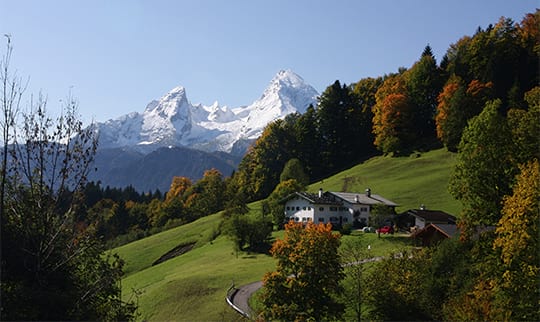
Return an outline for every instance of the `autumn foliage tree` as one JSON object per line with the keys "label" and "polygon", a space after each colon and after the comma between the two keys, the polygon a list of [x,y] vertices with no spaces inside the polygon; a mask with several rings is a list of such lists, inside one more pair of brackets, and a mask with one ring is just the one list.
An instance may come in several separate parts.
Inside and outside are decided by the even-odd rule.
{"label": "autumn foliage tree", "polygon": [[320,320],[332,320],[339,319],[343,312],[343,305],[336,301],[336,294],[341,292],[340,281],[343,277],[343,269],[340,263],[338,252],[340,241],[340,235],[332,232],[331,224],[315,224],[310,222],[305,226],[299,223],[289,222],[285,227],[285,233],[284,238],[276,241],[272,247],[271,255],[278,260],[276,271],[268,273],[263,278],[264,290],[262,296],[262,301],[265,307],[261,315],[266,319],[291,321]]}
{"label": "autumn foliage tree", "polygon": [[466,87],[462,78],[453,74],[448,80],[438,97],[437,113],[435,119],[437,136],[449,151],[456,152],[463,132],[469,120],[480,113],[483,107],[491,96],[492,83],[485,84],[473,79]]}
{"label": "autumn foliage tree", "polygon": [[185,207],[189,217],[189,220],[195,219],[212,214],[224,208],[224,201],[223,199],[226,189],[222,174],[217,169],[211,169],[204,172],[203,178],[202,178],[184,192],[188,196],[185,202]]}
{"label": "autumn foliage tree", "polygon": [[540,303],[540,291],[538,287],[540,280],[540,256],[538,251],[540,247],[539,234],[540,210],[539,206],[540,194],[540,168],[538,160],[534,160],[520,167],[521,172],[513,189],[513,194],[505,197],[502,212],[502,216],[497,226],[496,232],[497,236],[493,244],[494,248],[500,252],[501,265],[503,270],[502,274],[501,287],[507,300],[506,305],[511,314],[510,319],[536,321],[540,320],[540,314],[538,310]]}
{"label": "autumn foliage tree", "polygon": [[402,152],[407,149],[413,137],[413,128],[412,123],[413,119],[412,106],[408,96],[404,78],[400,75],[395,75],[388,78],[379,89],[376,94],[376,103],[373,109],[373,132],[375,136],[375,144],[379,150],[385,153],[389,153],[393,152],[397,153]]}
{"label": "autumn foliage tree", "polygon": [[165,202],[171,202],[174,198],[178,198],[182,199],[183,198],[185,193],[193,184],[191,180],[189,178],[185,177],[175,176],[172,180],[169,190],[166,195]]}

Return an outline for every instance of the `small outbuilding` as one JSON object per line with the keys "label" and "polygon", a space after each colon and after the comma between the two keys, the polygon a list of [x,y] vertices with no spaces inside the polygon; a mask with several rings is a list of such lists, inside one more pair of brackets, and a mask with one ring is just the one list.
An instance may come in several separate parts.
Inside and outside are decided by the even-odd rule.
{"label": "small outbuilding", "polygon": [[445,239],[451,238],[459,233],[458,227],[454,224],[436,224],[430,223],[422,229],[415,231],[411,236],[415,241],[417,245],[425,246],[429,246],[434,245]]}
{"label": "small outbuilding", "polygon": [[398,219],[399,225],[403,228],[409,228],[413,232],[422,229],[426,227],[430,224],[446,224],[455,225],[457,218],[454,216],[443,211],[437,210],[428,210],[423,206],[419,209],[412,209],[398,215]]}

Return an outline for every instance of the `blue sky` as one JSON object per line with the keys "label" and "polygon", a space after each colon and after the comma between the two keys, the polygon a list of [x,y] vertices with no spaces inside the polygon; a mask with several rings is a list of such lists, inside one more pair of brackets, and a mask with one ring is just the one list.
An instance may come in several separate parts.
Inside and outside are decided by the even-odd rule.
{"label": "blue sky", "polygon": [[[48,109],[54,113],[69,91],[79,100],[79,108],[84,121],[104,121],[134,111],[142,112],[149,101],[157,99],[175,86],[184,85],[190,102],[211,105],[216,99],[222,105],[233,107],[249,104],[259,97],[273,76],[281,69],[292,69],[320,92],[337,79],[348,84],[366,77],[374,77],[397,71],[399,67],[409,67],[418,59],[426,44],[430,44],[439,61],[450,45],[463,36],[474,34],[478,26],[484,27],[504,16],[519,22],[525,14],[540,6],[539,0],[458,0],[444,1],[422,0],[393,1],[383,0],[320,0],[275,0],[271,1],[225,0],[172,1],[156,0],[49,0],[0,0],[0,35],[10,34],[14,48],[11,66],[21,76],[30,80],[26,94],[42,92],[49,97]],[[0,53],[5,54],[5,38],[1,38]]]}

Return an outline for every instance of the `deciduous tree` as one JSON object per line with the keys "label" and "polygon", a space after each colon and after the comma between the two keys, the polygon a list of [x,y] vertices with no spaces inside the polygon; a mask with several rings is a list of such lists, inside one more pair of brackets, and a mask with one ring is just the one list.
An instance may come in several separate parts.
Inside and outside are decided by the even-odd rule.
{"label": "deciduous tree", "polygon": [[212,169],[205,171],[203,178],[198,181],[189,189],[185,192],[189,197],[185,202],[185,206],[190,213],[191,217],[194,219],[209,215],[223,209],[224,203],[223,197],[226,190],[222,175],[217,169]]}
{"label": "deciduous tree", "polygon": [[366,292],[365,284],[366,274],[366,265],[362,262],[370,257],[368,247],[361,239],[346,239],[340,249],[340,256],[344,264],[344,271],[345,277],[342,282],[343,288],[343,292],[341,297],[347,308],[344,318],[347,320],[361,321],[363,317],[362,314],[362,306],[365,300],[364,296]]}
{"label": "deciduous tree", "polygon": [[340,242],[340,235],[332,232],[331,225],[308,223],[305,227],[300,223],[289,222],[285,227],[285,238],[276,241],[272,247],[271,253],[278,261],[276,271],[266,274],[263,281],[264,285],[262,300],[265,308],[262,314],[266,319],[291,321],[306,320],[328,320],[339,319],[343,312],[343,305],[337,302],[335,296],[341,292],[340,281],[343,277],[343,269],[339,260],[338,249]]}
{"label": "deciduous tree", "polygon": [[309,184],[309,178],[305,171],[303,166],[300,160],[293,158],[286,163],[280,176],[280,182],[286,181],[290,179],[294,179],[302,188]]}
{"label": "deciduous tree", "polygon": [[469,228],[480,224],[487,225],[495,225],[500,218],[501,203],[504,196],[511,192],[511,185],[516,173],[516,166],[512,156],[513,148],[511,133],[505,118],[498,112],[502,103],[499,99],[488,103],[482,112],[477,116],[473,118],[464,132],[460,143],[457,163],[451,178],[450,191],[455,198],[461,201],[464,207],[462,218]]}
{"label": "deciduous tree", "polygon": [[76,101],[69,97],[61,116],[53,121],[45,111],[46,101],[40,96],[36,102],[32,102],[30,111],[23,114],[23,124],[17,124],[18,134],[9,151],[10,166],[5,175],[6,182],[5,197],[3,201],[1,246],[2,250],[1,266],[2,318],[8,320],[124,320],[133,318],[135,305],[122,301],[119,282],[122,275],[123,261],[117,257],[104,256],[105,248],[96,236],[92,225],[86,230],[75,223],[77,210],[84,204],[81,195],[96,147],[96,139],[90,129],[84,129],[78,118]]}
{"label": "deciduous tree", "polygon": [[301,185],[294,179],[290,179],[279,183],[274,190],[270,195],[263,203],[263,216],[270,215],[274,224],[280,229],[282,228],[285,223],[284,206],[283,199],[289,195],[295,192],[302,191],[305,186]]}
{"label": "deciduous tree", "polygon": [[469,120],[480,113],[491,96],[492,83],[485,84],[473,79],[466,87],[461,77],[452,75],[448,80],[442,91],[438,97],[437,113],[436,118],[437,136],[449,151],[456,151],[463,132]]}
{"label": "deciduous tree", "polygon": [[174,176],[171,183],[169,190],[166,195],[165,202],[169,202],[174,198],[178,198],[182,199],[183,198],[186,191],[193,185],[191,180],[189,178],[185,177]]}
{"label": "deciduous tree", "polygon": [[518,163],[524,163],[535,158],[540,159],[540,91],[540,87],[536,87],[525,94],[525,100],[528,105],[528,110],[514,108],[509,110],[507,116],[509,125],[511,129],[515,147],[514,157]]}
{"label": "deciduous tree", "polygon": [[496,231],[497,237],[492,246],[500,252],[500,257],[503,270],[501,286],[507,298],[507,308],[511,313],[510,320],[540,321],[540,314],[538,310],[540,303],[540,291],[538,287],[540,280],[540,256],[538,250],[540,249],[539,234],[540,210],[539,206],[540,194],[540,168],[538,160],[534,160],[520,167],[521,172],[513,189],[513,194],[504,198],[504,205],[502,211],[502,216],[498,223]]}
{"label": "deciduous tree", "polygon": [[414,137],[412,106],[407,92],[405,80],[402,75],[395,75],[386,79],[383,84],[376,93],[376,103],[373,109],[374,116],[373,119],[373,132],[375,136],[375,144],[379,150],[385,153],[400,153],[410,148]]}

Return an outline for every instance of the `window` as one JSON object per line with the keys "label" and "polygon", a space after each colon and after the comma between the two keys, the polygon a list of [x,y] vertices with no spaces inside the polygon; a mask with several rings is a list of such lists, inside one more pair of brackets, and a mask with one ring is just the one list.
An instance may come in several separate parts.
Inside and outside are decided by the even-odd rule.
{"label": "window", "polygon": [[297,205],[296,210],[299,211],[300,209],[299,205],[298,207]]}
{"label": "window", "polygon": [[324,211],[324,207],[320,207],[319,210],[320,211]]}
{"label": "window", "polygon": [[361,207],[360,211],[361,210],[363,212],[368,212],[368,208],[366,207]]}
{"label": "window", "polygon": [[286,209],[288,212],[290,210],[290,206],[287,206]]}
{"label": "window", "polygon": [[307,222],[308,220],[308,218],[304,217],[302,218],[302,222]]}
{"label": "window", "polygon": [[305,205],[303,208],[304,212],[306,209]]}
{"label": "window", "polygon": [[348,209],[345,207],[340,207],[339,210],[341,211],[345,211]]}
{"label": "window", "polygon": [[297,223],[299,221],[299,217],[294,217],[294,219]]}
{"label": "window", "polygon": [[343,221],[344,222],[348,222],[348,218],[345,218],[344,216]]}
{"label": "window", "polygon": [[336,207],[330,207],[330,211],[336,211],[339,209]]}
{"label": "window", "polygon": [[325,221],[324,218],[320,217],[319,217],[318,221],[320,222],[324,222]]}

